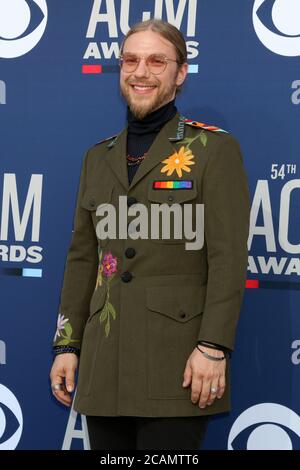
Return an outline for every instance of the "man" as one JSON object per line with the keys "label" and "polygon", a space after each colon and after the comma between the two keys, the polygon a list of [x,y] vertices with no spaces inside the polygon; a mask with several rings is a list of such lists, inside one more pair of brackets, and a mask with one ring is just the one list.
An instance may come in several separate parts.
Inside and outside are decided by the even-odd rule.
{"label": "man", "polygon": [[[184,38],[174,26],[159,20],[148,20],[133,27],[126,36],[121,49],[120,85],[122,94],[128,104],[128,127],[117,136],[99,143],[87,152],[83,165],[77,203],[73,236],[67,259],[54,347],[56,356],[51,373],[51,382],[54,395],[63,404],[70,405],[79,353],[80,361],[77,392],[73,407],[87,416],[92,449],[199,449],[209,416],[230,410],[229,383],[229,352],[233,350],[235,331],[243,295],[247,261],[247,244],[249,213],[249,195],[239,147],[234,138],[219,128],[186,119],[177,112],[174,100],[187,75],[187,54]],[[165,237],[165,217],[160,228],[152,227],[148,240],[144,235],[149,219],[134,217],[158,207],[168,215],[166,209],[174,210],[171,227],[173,231],[181,229],[176,221],[175,210],[194,209],[204,204],[204,239],[201,247],[187,249],[187,241],[191,239],[184,229],[184,237]],[[195,214],[188,211],[183,224],[198,223]],[[115,207],[120,230],[111,229],[114,212],[110,208]],[[126,215],[125,229],[121,218]]]}

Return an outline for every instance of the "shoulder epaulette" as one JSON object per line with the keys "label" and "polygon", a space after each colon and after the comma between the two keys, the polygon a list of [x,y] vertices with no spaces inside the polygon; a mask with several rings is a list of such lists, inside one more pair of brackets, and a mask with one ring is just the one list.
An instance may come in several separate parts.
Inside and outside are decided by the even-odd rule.
{"label": "shoulder epaulette", "polygon": [[117,137],[117,133],[116,135],[111,136],[100,141],[96,143],[96,145],[101,144],[107,142],[111,140],[113,140]]}
{"label": "shoulder epaulette", "polygon": [[188,119],[184,119],[185,124],[190,126],[193,127],[199,128],[210,131],[217,132],[221,132],[228,133],[227,131],[220,128],[216,126],[214,126]]}

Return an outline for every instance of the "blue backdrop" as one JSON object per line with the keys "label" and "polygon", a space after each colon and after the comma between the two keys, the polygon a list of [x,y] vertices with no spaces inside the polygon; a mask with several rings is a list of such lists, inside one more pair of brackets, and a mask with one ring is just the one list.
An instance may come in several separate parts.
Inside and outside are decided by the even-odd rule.
{"label": "blue backdrop", "polygon": [[84,420],[60,405],[51,396],[48,376],[52,361],[51,345],[54,334],[65,260],[70,240],[80,168],[85,150],[96,142],[121,130],[125,123],[125,105],[119,94],[117,64],[118,47],[130,24],[155,15],[176,24],[186,37],[189,51],[190,72],[183,92],[177,100],[177,106],[185,116],[223,128],[231,132],[241,144],[252,197],[248,280],[232,363],[232,412],[212,419],[205,443],[207,449],[300,448],[300,322],[299,311],[300,289],[300,177],[299,140],[300,86],[300,1],[296,0],[89,0],[75,2],[70,0],[0,0],[0,278],[1,300],[0,331],[0,449],[37,449],[88,448]]}

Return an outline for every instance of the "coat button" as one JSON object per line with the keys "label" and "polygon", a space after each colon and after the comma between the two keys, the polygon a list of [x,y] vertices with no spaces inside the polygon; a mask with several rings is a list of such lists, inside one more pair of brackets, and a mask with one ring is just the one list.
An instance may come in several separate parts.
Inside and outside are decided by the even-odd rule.
{"label": "coat button", "polygon": [[131,281],[133,277],[132,273],[127,271],[126,271],[122,273],[121,276],[122,281],[126,283]]}
{"label": "coat button", "polygon": [[137,199],[135,197],[131,197],[131,196],[127,198],[127,203],[128,207],[132,206],[132,205],[137,203]]}
{"label": "coat button", "polygon": [[90,199],[89,203],[91,207],[95,207],[95,199]]}
{"label": "coat button", "polygon": [[125,252],[126,257],[129,258],[133,258],[136,254],[136,250],[134,248],[130,247],[128,247]]}
{"label": "coat button", "polygon": [[168,201],[172,202],[173,200],[174,202],[174,198],[171,194],[169,197],[168,195]]}
{"label": "coat button", "polygon": [[179,313],[180,318],[185,318],[186,317],[186,313],[181,310]]}

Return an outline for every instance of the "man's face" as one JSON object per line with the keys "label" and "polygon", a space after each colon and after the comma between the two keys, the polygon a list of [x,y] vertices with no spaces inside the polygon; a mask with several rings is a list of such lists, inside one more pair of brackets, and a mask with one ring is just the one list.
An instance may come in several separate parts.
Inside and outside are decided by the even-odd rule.
{"label": "man's face", "polygon": [[[186,76],[187,70],[187,63],[178,68],[178,63],[169,61],[165,70],[161,74],[157,75],[150,73],[146,64],[145,60],[141,60],[138,65],[137,69],[131,73],[126,73],[121,68],[120,77],[120,86],[122,94],[126,100],[132,112],[138,119],[142,119],[147,115],[174,99],[177,86],[182,84]],[[174,45],[156,32],[149,30],[132,34],[125,42],[123,50],[123,54],[133,54],[139,57],[146,58],[153,54],[164,55],[170,59],[177,60],[176,53]]]}

